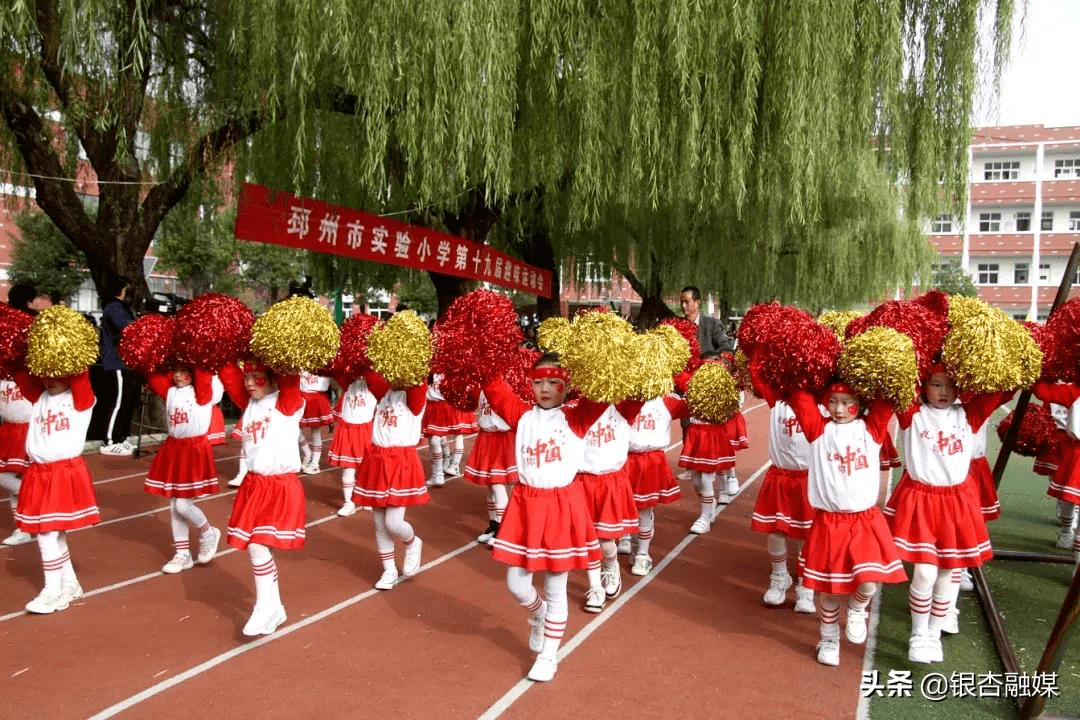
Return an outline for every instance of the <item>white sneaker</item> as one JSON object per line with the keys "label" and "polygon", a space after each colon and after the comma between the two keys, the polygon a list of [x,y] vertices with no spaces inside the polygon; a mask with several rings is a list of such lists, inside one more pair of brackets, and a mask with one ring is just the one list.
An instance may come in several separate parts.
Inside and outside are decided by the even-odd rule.
{"label": "white sneaker", "polygon": [[1055,543],[1055,547],[1067,550],[1071,550],[1073,547],[1075,539],[1075,532],[1070,528],[1062,528]]}
{"label": "white sneaker", "polygon": [[207,537],[199,539],[199,550],[195,562],[201,565],[209,564],[215,556],[221,539],[221,531],[215,527],[211,527]]}
{"label": "white sneaker", "polygon": [[394,587],[399,577],[396,567],[391,569],[385,569],[380,577],[373,587],[379,590],[389,590]]}
{"label": "white sneaker", "polygon": [[538,682],[547,682],[552,680],[557,670],[557,659],[539,655],[527,675],[528,679]]}
{"label": "white sneaker", "polygon": [[677,480],[683,480],[688,481],[692,479],[691,472],[688,470],[683,470],[676,476]]}
{"label": "white sneaker", "polygon": [[256,607],[242,630],[243,635],[251,637],[261,635],[267,635],[273,633],[287,618],[284,606],[279,604],[275,607]]}
{"label": "white sneaker", "polygon": [[61,588],[61,594],[69,601],[81,598],[84,592],[80,584],[79,584],[77,580],[73,581],[63,582]]}
{"label": "white sneaker", "polygon": [[15,546],[25,544],[33,541],[34,536],[19,529],[15,529],[9,536],[2,541],[2,544],[6,546]]}
{"label": "white sneaker", "polygon": [[817,646],[817,661],[824,665],[835,667],[839,665],[840,655],[839,638],[822,638]]}
{"label": "white sneaker", "polygon": [[694,534],[707,534],[711,526],[711,519],[704,515],[700,515],[690,527],[690,532]]}
{"label": "white sneaker", "polygon": [[177,552],[172,559],[162,566],[161,571],[166,574],[177,574],[186,570],[190,569],[194,566],[194,562],[189,552]]}
{"label": "white sneaker", "polygon": [[849,607],[847,613],[846,628],[845,632],[847,640],[855,644],[862,644],[866,641],[867,635],[867,623],[868,611],[864,609],[862,610],[853,609]]}
{"label": "white sneaker", "polygon": [[597,589],[589,589],[586,593],[585,598],[584,611],[591,613],[598,613],[602,611],[606,602],[606,596],[602,587]]}
{"label": "white sneaker", "polygon": [[626,535],[619,539],[617,545],[617,553],[623,555],[630,555],[632,551],[632,545],[630,536]]}
{"label": "white sneaker", "polygon": [[448,477],[456,477],[461,475],[460,464],[453,464],[445,466],[445,475]]}
{"label": "white sneaker", "polygon": [[438,475],[433,475],[426,481],[426,485],[430,487],[441,487],[446,484],[445,475],[443,474],[436,474]]}
{"label": "white sneaker", "polygon": [[732,495],[725,490],[724,490],[719,493],[718,498],[718,505],[726,505],[730,504],[733,498]]}
{"label": "white sneaker", "polygon": [[739,482],[737,476],[728,476],[726,479],[726,491],[732,498],[739,493]]}
{"label": "white sneaker", "polygon": [[621,590],[621,574],[618,565],[602,570],[601,577],[601,585],[608,599],[612,599],[618,595]]}
{"label": "white sneaker", "polygon": [[102,445],[98,452],[103,455],[122,456],[132,456],[134,452],[135,448],[129,440],[125,439],[123,442],[106,445]]}
{"label": "white sneaker", "polygon": [[645,576],[651,571],[653,564],[650,556],[639,554],[634,556],[630,571],[631,574],[637,576]]}
{"label": "white sneaker", "polygon": [[530,626],[529,647],[532,652],[539,652],[543,649],[544,633],[544,628],[547,604],[542,601],[539,609],[528,620]]}
{"label": "white sneaker", "polygon": [[816,610],[814,599],[814,591],[801,585],[796,585],[795,592],[795,596],[794,611],[798,613],[815,614]]}
{"label": "white sneaker", "polygon": [[301,465],[301,473],[307,475],[315,475],[320,474],[321,470],[318,464],[317,465],[314,461],[310,461]]}
{"label": "white sneaker", "polygon": [[51,593],[44,589],[36,597],[25,605],[25,610],[30,613],[37,614],[50,614],[54,612],[63,610],[69,608],[69,599],[65,597],[62,591]]}
{"label": "white sneaker", "polygon": [[936,639],[928,634],[919,633],[910,635],[909,642],[908,658],[910,662],[926,664],[942,661],[942,651],[940,639]]}
{"label": "white sneaker", "polygon": [[422,539],[415,535],[412,543],[405,546],[402,573],[407,577],[415,574],[419,569],[421,565]]}
{"label": "white sneaker", "polygon": [[243,481],[246,474],[239,474],[232,479],[228,481],[227,485],[232,488],[239,488],[242,484]]}
{"label": "white sneaker", "polygon": [[959,633],[959,625],[958,621],[959,615],[959,611],[957,607],[953,607],[948,610],[941,627],[941,632],[947,634],[954,635]]}
{"label": "white sneaker", "polygon": [[974,590],[973,578],[970,569],[963,567],[961,576],[960,587],[961,591],[969,592]]}
{"label": "white sneaker", "polygon": [[501,524],[491,519],[488,526],[477,538],[478,543],[486,544],[493,540],[493,538],[497,535],[500,525]]}
{"label": "white sneaker", "polygon": [[336,514],[340,517],[348,517],[353,515],[357,510],[355,503],[350,500],[343,503],[343,504]]}
{"label": "white sneaker", "polygon": [[784,604],[786,597],[787,590],[792,586],[793,582],[791,575],[786,572],[782,574],[774,573],[770,575],[770,584],[763,596],[763,602],[768,605],[777,606]]}

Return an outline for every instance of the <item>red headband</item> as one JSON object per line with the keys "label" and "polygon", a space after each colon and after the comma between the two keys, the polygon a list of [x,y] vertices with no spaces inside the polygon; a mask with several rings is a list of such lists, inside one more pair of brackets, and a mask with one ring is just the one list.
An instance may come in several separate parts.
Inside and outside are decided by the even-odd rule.
{"label": "red headband", "polygon": [[825,394],[827,395],[831,393],[842,393],[857,396],[858,394],[851,385],[843,381],[833,381],[825,388]]}
{"label": "red headband", "polygon": [[561,367],[553,366],[540,366],[542,367],[533,368],[531,372],[531,378],[534,380],[544,378],[548,378],[557,379],[567,383],[569,376],[567,370]]}

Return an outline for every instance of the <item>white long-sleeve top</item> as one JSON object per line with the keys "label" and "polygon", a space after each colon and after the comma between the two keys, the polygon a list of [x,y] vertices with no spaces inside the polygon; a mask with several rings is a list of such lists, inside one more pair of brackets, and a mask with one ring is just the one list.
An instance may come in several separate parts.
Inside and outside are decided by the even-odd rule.
{"label": "white long-sleeve top", "polygon": [[945,408],[936,408],[927,404],[918,403],[898,416],[903,435],[907,473],[912,479],[935,487],[949,487],[962,484],[968,476],[975,443],[973,435],[975,428],[983,428],[992,411],[1004,401],[1006,393],[989,393],[972,397],[963,404],[954,404]]}
{"label": "white long-sleeve top", "polygon": [[208,432],[211,421],[213,406],[221,400],[223,389],[220,381],[211,381],[212,392],[211,401],[204,405],[199,405],[196,401],[194,384],[183,387],[174,386],[169,388],[165,403],[168,434],[176,438],[184,438],[197,437]]}
{"label": "white long-sleeve top", "polygon": [[788,404],[779,400],[770,409],[768,440],[768,456],[773,465],[782,469],[795,471],[809,469],[811,449],[810,445],[794,412]]}
{"label": "white long-sleeve top", "polygon": [[329,377],[316,375],[305,371],[300,373],[300,392],[309,393],[328,392],[329,388]]}
{"label": "white long-sleeve top", "polygon": [[35,403],[33,403],[26,447],[29,459],[36,463],[47,463],[79,457],[82,453],[92,414],[92,407],[80,411],[75,409],[72,392],[68,390],[54,395],[43,392]]}
{"label": "white long-sleeve top", "polygon": [[516,465],[520,482],[532,487],[548,489],[569,486],[582,468],[585,451],[585,440],[573,432],[562,407],[547,409],[534,406],[523,414],[518,421],[515,442]]}
{"label": "white long-sleeve top", "polygon": [[481,391],[479,395],[477,424],[480,431],[495,432],[503,432],[511,430],[510,425],[500,416],[494,411],[485,394]]}
{"label": "white long-sleeve top", "polygon": [[16,383],[9,380],[0,380],[0,421],[7,423],[29,423],[32,415],[33,404],[25,399]]}
{"label": "white long-sleeve top", "polygon": [[374,396],[369,390],[367,383],[362,377],[350,383],[342,399],[341,412],[341,418],[345,423],[360,425],[372,422],[377,402]]}
{"label": "white long-sleeve top", "polygon": [[279,393],[273,392],[260,399],[251,399],[244,412],[241,423],[243,438],[243,453],[250,471],[264,475],[276,475],[299,472],[300,467],[300,456],[299,447],[300,423],[303,413],[303,404],[293,415],[286,415],[277,408]]}
{"label": "white long-sleeve top", "polygon": [[650,399],[645,402],[634,421],[630,426],[629,452],[649,452],[666,448],[669,442],[673,415],[685,416],[685,402],[674,395],[669,395]]}
{"label": "white long-sleeve top", "polygon": [[421,436],[423,411],[414,415],[407,405],[406,390],[390,390],[378,402],[375,409],[372,433],[372,442],[379,447],[411,447],[417,445]]}
{"label": "white long-sleeve top", "polygon": [[427,386],[426,399],[429,401],[444,401],[445,399],[441,391],[441,383],[443,378],[443,374],[434,374],[432,377],[432,382]]}
{"label": "white long-sleeve top", "polygon": [[987,437],[987,431],[988,423],[984,423],[980,429],[973,434],[972,451],[972,459],[986,457]]}

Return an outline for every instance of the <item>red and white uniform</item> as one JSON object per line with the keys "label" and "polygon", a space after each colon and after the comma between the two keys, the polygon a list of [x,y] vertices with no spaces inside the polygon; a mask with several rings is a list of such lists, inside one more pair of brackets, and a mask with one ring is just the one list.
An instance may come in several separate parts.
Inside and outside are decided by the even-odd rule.
{"label": "red and white uniform", "polygon": [[45,392],[40,380],[20,371],[15,377],[23,396],[33,403],[26,443],[26,451],[30,464],[24,473],[15,514],[16,527],[34,535],[43,532],[72,530],[101,522],[95,493],[85,462],[81,457],[95,401],[86,372],[72,378],[72,389],[53,395]]}
{"label": "red and white uniform", "polygon": [[689,424],[684,432],[682,451],[677,465],[684,468],[705,473],[714,473],[735,467],[735,448],[738,442],[729,435],[730,421],[723,423],[713,423],[691,416]]}
{"label": "red and white uniform", "polygon": [[904,561],[936,565],[940,568],[975,567],[992,558],[992,550],[979,503],[978,490],[969,478],[975,429],[981,426],[1002,400],[1000,392],[977,396],[963,405],[956,404],[944,409],[918,403],[898,416],[903,435],[907,468],[886,504],[885,511],[898,548]]}
{"label": "red and white uniform", "polygon": [[1041,400],[1063,406],[1067,408],[1064,427],[1065,435],[1060,437],[1055,455],[1057,467],[1049,483],[1048,495],[1070,503],[1080,505],[1080,387],[1070,384],[1054,384],[1039,382],[1033,388],[1034,394]]}
{"label": "red and white uniform", "polygon": [[352,498],[357,505],[380,508],[426,504],[430,499],[425,483],[425,475],[416,447],[420,439],[427,385],[423,383],[404,390],[393,390],[381,375],[370,371],[364,374],[368,387],[377,402],[373,420],[371,444],[364,462],[359,466]]}
{"label": "red and white uniform", "polygon": [[581,484],[574,481],[584,461],[586,433],[608,406],[583,399],[572,408],[564,406],[546,409],[523,402],[502,379],[496,379],[486,384],[483,390],[494,410],[514,431],[518,483],[510,497],[499,531],[494,541],[493,559],[510,565],[522,567],[531,572],[541,571],[558,572],[587,568],[601,560],[599,544]]}
{"label": "red and white uniform", "polygon": [[794,539],[805,539],[812,523],[813,511],[808,494],[808,481],[811,447],[791,406],[781,400],[770,403],[768,439],[768,453],[771,464],[766,473],[756,501],[751,521],[751,530],[764,533],[779,533]]}
{"label": "red and white uniform", "polygon": [[994,520],[1000,517],[1000,505],[991,467],[986,457],[987,435],[988,422],[982,425],[973,435],[972,459],[969,474],[972,478],[978,491],[980,508],[984,521]]}
{"label": "red and white uniform", "polygon": [[377,401],[368,388],[367,382],[362,378],[353,380],[343,377],[335,380],[345,389],[340,402],[339,420],[335,429],[329,452],[330,464],[344,468],[359,468],[371,445],[372,425]]}
{"label": "red and white uniform", "polygon": [[[167,497],[192,498],[215,493],[219,488],[213,452],[208,435],[212,420],[213,409],[220,400],[223,389],[219,383],[215,389],[210,376],[195,371],[196,382],[186,387],[175,387],[164,374],[150,376],[147,381],[153,391],[165,399],[165,403],[168,437],[154,458],[144,483],[144,492]],[[198,384],[205,384],[201,394],[197,389]]]}
{"label": "red and white uniform", "polygon": [[328,426],[333,423],[333,415],[328,395],[329,385],[329,378],[305,372],[301,372],[300,377],[300,387],[301,395],[305,402],[304,412],[301,421],[301,427],[319,427]]}
{"label": "red and white uniform", "polygon": [[582,483],[585,497],[594,521],[598,538],[615,540],[638,529],[638,513],[631,482],[625,471],[628,455],[631,430],[630,426],[643,404],[639,401],[625,401],[617,405],[609,405],[602,415],[590,427],[586,433],[584,459],[578,476]]}
{"label": "red and white uniform", "polygon": [[1053,477],[1057,471],[1059,463],[1060,447],[1063,443],[1069,443],[1069,437],[1066,428],[1068,413],[1068,408],[1055,403],[1048,403],[1051,415],[1055,423],[1056,427],[1051,448],[1035,458],[1033,470],[1037,474]]}
{"label": "red and white uniform", "polygon": [[804,585],[811,589],[832,594],[849,594],[864,582],[898,583],[906,581],[907,577],[886,521],[877,505],[880,480],[879,452],[892,414],[891,406],[879,400],[873,403],[866,418],[841,424],[822,417],[817,401],[808,393],[799,391],[792,394],[789,403],[810,445],[808,472],[808,497],[814,513],[802,552]]}
{"label": "red and white uniform", "polygon": [[670,441],[672,421],[688,416],[687,403],[673,394],[651,399],[645,402],[630,427],[629,452],[624,471],[630,482],[636,507],[640,510],[674,502],[682,498],[681,490],[668,462],[665,450]]}
{"label": "red and white uniform", "polygon": [[478,433],[463,474],[466,479],[479,485],[514,484],[518,479],[514,438],[514,433],[508,423],[493,410],[485,394],[481,390],[478,402]]}
{"label": "red and white uniform", "polygon": [[426,436],[441,436],[476,433],[478,428],[474,412],[459,410],[446,401],[439,387],[443,377],[441,374],[434,374],[431,383],[427,388],[426,399],[427,403],[423,416],[422,432]]}
{"label": "red and white uniform", "polygon": [[238,492],[228,523],[228,543],[241,550],[254,543],[285,550],[302,548],[305,540],[305,499],[303,487],[297,475],[300,468],[299,438],[303,404],[297,375],[283,375],[278,378],[278,390],[256,400],[250,397],[244,388],[243,375],[237,366],[229,364],[219,373],[232,399],[243,411],[240,423],[243,451],[248,471]]}
{"label": "red and white uniform", "polygon": [[[735,451],[743,450],[749,448],[749,443],[747,435],[748,431],[745,419],[741,411],[737,411],[725,424],[725,430],[732,444]],[[744,398],[744,393],[739,391],[739,407],[743,406]]]}
{"label": "red and white uniform", "polygon": [[0,472],[22,474],[30,464],[26,450],[26,442],[33,406],[23,395],[17,384],[13,381],[0,379]]}

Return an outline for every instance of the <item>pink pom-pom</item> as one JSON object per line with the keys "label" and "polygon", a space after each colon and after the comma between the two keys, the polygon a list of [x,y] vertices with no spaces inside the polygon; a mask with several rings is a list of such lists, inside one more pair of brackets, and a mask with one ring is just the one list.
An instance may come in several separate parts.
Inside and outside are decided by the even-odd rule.
{"label": "pink pom-pom", "polygon": [[118,349],[120,357],[126,366],[144,375],[167,370],[173,349],[173,338],[176,321],[172,318],[157,314],[146,314],[124,327]]}
{"label": "pink pom-pom", "polygon": [[795,390],[803,390],[817,394],[835,373],[842,347],[834,332],[808,314],[809,313],[777,313],[772,316],[768,329],[771,339],[763,344],[758,343],[750,360],[752,374],[764,384],[773,388],[783,397]]}
{"label": "pink pom-pom", "polygon": [[16,309],[5,303],[0,302],[0,378],[10,379],[15,371],[23,365],[27,352],[28,333],[33,317],[29,314]]}
{"label": "pink pom-pom", "polygon": [[849,323],[845,332],[846,338],[850,339],[871,327],[889,327],[905,335],[911,339],[915,349],[920,380],[925,380],[936,357],[940,354],[943,342],[948,330],[948,317],[932,309],[926,304],[914,301],[886,301],[866,315],[856,318]]}
{"label": "pink pom-pom", "polygon": [[738,335],[738,346],[751,360],[761,347],[781,338],[792,337],[788,334],[792,328],[804,323],[820,325],[807,311],[773,302],[753,306],[747,310],[739,326]]}
{"label": "pink pom-pom", "polygon": [[690,356],[686,366],[683,371],[693,372],[700,366],[701,362],[700,357],[701,353],[700,346],[698,339],[698,328],[694,323],[684,318],[671,317],[659,321],[663,324],[672,325],[688,343],[690,348]]}
{"label": "pink pom-pom", "polygon": [[[1020,426],[1013,451],[1022,456],[1035,457],[1042,455],[1053,449],[1057,442],[1057,427],[1047,406],[1033,404],[1028,406]],[[998,426],[997,431],[999,437],[1003,442],[1015,417],[1015,410],[1006,416]]]}
{"label": "pink pom-pom", "polygon": [[380,324],[379,318],[363,313],[353,313],[342,325],[341,329],[339,346],[337,355],[327,368],[329,373],[339,373],[353,377],[359,377],[366,369],[370,368],[370,361],[366,355],[369,337],[372,330]]}
{"label": "pink pom-pom", "polygon": [[250,355],[250,345],[254,316],[251,310],[237,298],[218,293],[206,293],[189,302],[178,312],[174,334],[174,348],[180,361],[197,369],[215,371],[224,365]]}
{"label": "pink pom-pom", "polygon": [[460,410],[474,410],[480,387],[486,379],[504,371],[516,359],[517,349],[523,339],[514,305],[508,297],[488,290],[478,290],[456,298],[435,326],[435,352],[431,364],[432,372],[444,375],[440,387],[445,400]]}

